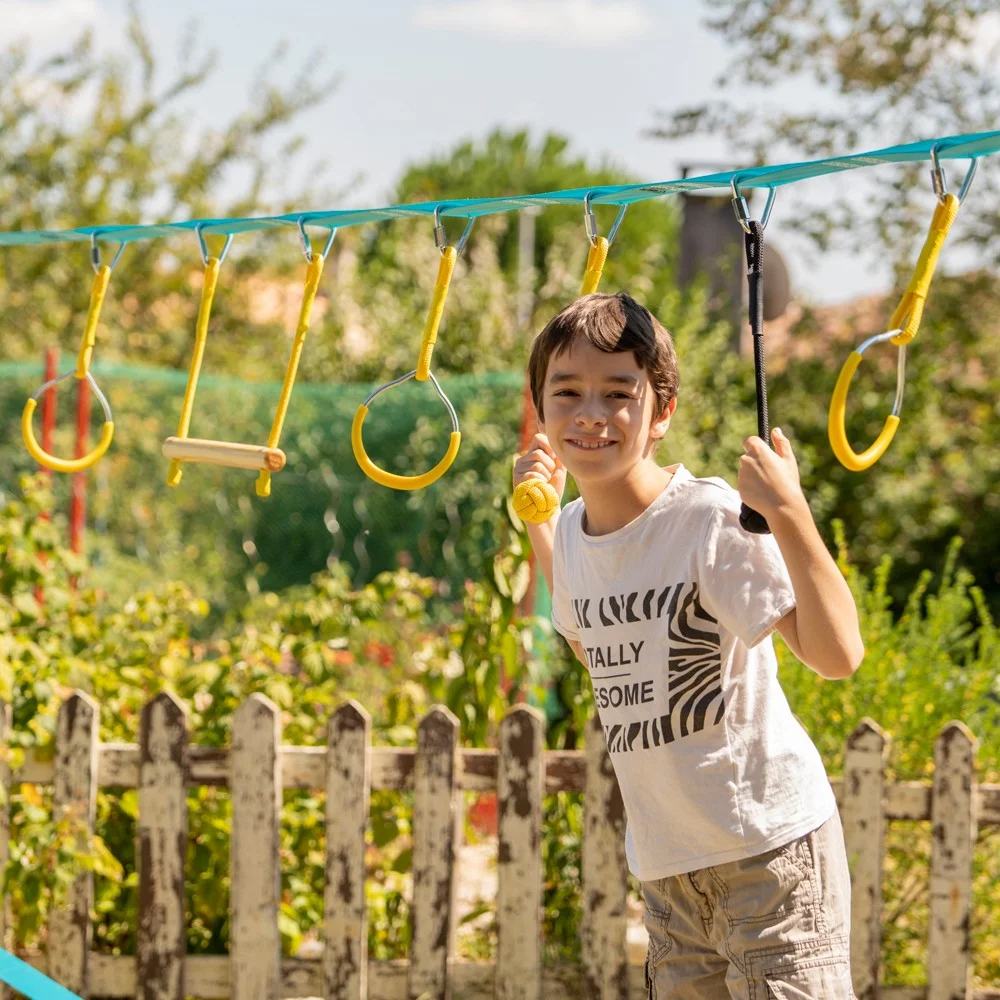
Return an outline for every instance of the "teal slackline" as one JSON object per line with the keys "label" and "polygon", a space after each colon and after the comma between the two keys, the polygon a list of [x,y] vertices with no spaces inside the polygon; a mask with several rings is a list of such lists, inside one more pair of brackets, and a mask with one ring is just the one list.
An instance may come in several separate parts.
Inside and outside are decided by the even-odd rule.
{"label": "teal slackline", "polygon": [[90,226],[67,230],[43,230],[19,232],[0,232],[0,245],[46,244],[96,239],[119,243],[168,236],[180,231],[192,231],[200,225],[202,233],[224,235],[261,230],[313,225],[329,229],[416,216],[432,216],[438,208],[441,216],[471,218],[533,207],[582,203],[589,193],[591,204],[623,205],[687,191],[724,188],[728,190],[735,176],[740,188],[773,188],[814,177],[875,165],[926,160],[936,145],[938,160],[973,159],[1000,151],[1000,130],[929,139],[859,154],[787,164],[754,167],[665,182],[572,189],[546,193],[487,199],[462,199],[369,209],[300,212],[271,217],[207,219],[158,224]]}
{"label": "teal slackline", "polygon": [[8,985],[30,1000],[81,1000],[78,996],[36,970],[31,966],[0,948],[0,981]]}

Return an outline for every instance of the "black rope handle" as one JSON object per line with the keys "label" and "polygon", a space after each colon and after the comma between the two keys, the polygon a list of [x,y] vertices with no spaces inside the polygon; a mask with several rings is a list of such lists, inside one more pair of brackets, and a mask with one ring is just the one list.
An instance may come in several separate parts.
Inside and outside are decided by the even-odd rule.
{"label": "black rope handle", "polygon": [[[763,334],[764,330],[763,236],[763,227],[759,221],[749,220],[747,224],[749,231],[745,233],[745,244],[749,297],[749,314],[754,352],[758,435],[765,443],[770,444]],[[746,531],[756,534],[771,534],[770,529],[764,515],[742,503],[739,522]]]}

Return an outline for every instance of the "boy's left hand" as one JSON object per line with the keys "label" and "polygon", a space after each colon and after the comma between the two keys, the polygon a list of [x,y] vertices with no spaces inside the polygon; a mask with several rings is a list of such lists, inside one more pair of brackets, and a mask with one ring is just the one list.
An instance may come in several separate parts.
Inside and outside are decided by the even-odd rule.
{"label": "boy's left hand", "polygon": [[790,444],[780,428],[774,427],[771,433],[774,451],[759,437],[755,435],[744,440],[743,445],[746,453],[740,458],[737,488],[743,502],[767,518],[806,502],[801,489],[797,463]]}

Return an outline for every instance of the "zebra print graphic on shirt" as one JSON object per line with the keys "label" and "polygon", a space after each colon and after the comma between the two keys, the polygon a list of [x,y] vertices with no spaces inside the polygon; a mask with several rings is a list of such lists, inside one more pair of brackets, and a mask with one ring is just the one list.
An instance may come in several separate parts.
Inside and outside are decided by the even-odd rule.
{"label": "zebra print graphic on shirt", "polygon": [[[668,659],[668,712],[633,723],[604,726],[609,753],[619,753],[659,746],[701,731],[708,725],[717,726],[726,712],[721,680],[720,641],[716,619],[704,609],[699,599],[697,584],[680,583],[664,589],[658,597],[658,617],[665,613],[668,619],[669,654]],[[602,598],[599,609],[605,604]]]}
{"label": "zebra print graphic on shirt", "polygon": [[[674,602],[679,591],[686,586],[692,588],[697,602],[697,584],[688,585],[681,583],[669,585],[661,589],[656,588],[624,594],[610,595],[599,599],[595,609],[593,600],[589,598],[575,598],[571,602],[577,626],[582,629],[594,627],[591,616],[595,613],[601,626],[609,627],[618,624],[628,624],[662,618],[665,614],[674,615],[675,607]],[[708,622],[716,624],[716,620],[698,603],[699,615]]]}

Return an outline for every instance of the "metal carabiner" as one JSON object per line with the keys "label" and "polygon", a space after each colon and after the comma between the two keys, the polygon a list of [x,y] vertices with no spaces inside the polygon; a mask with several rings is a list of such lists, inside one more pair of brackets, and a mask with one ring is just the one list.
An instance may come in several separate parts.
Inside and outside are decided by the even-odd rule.
{"label": "metal carabiner", "polygon": [[[738,220],[745,232],[750,233],[751,231],[748,223],[751,221],[746,201],[739,189],[739,173],[734,173],[731,178],[732,203]],[[776,191],[775,186],[768,186],[769,193],[760,222],[762,230],[766,228],[774,202]]]}
{"label": "metal carabiner", "polygon": [[[209,250],[202,231],[204,223],[200,222],[195,225],[195,232],[199,243],[203,265],[207,266],[211,257]],[[233,238],[233,234],[225,234],[225,242],[222,250],[217,257],[220,265],[225,260]]]}
{"label": "metal carabiner", "polygon": [[[99,234],[102,230],[95,230],[91,233],[90,250],[90,258],[92,267],[96,274],[99,274],[102,266],[101,255],[97,240]],[[110,264],[109,271],[114,269],[120,258],[125,248],[125,241],[120,241],[118,249]]]}
{"label": "metal carabiner", "polygon": [[[449,245],[444,227],[440,220],[440,214],[446,203],[435,206],[433,219],[435,243],[436,247],[444,253]],[[455,248],[457,256],[461,254],[466,245],[475,221],[475,217],[470,217],[467,221],[465,228]]]}
{"label": "metal carabiner", "polygon": [[[314,255],[311,242],[305,231],[305,216],[299,216],[297,223],[298,232],[303,251],[308,263],[312,264]],[[321,256],[325,262],[328,256],[334,241],[335,236],[337,232],[337,228],[331,228]]]}
{"label": "metal carabiner", "polygon": [[846,429],[846,402],[851,380],[866,350],[873,345],[883,343],[899,335],[901,328],[868,337],[847,359],[839,375],[832,396],[828,420],[828,436],[834,453],[843,466],[852,471],[863,471],[879,460],[888,448],[899,425],[905,382],[906,343],[898,345],[896,393],[892,409],[874,443],[867,449],[859,454],[854,452],[847,440]]}
{"label": "metal carabiner", "polygon": [[[594,191],[587,191],[584,200],[584,216],[587,235],[592,245],[596,245],[599,235],[596,218],[589,202]],[[621,204],[616,218],[607,236],[607,243],[609,248],[613,243],[625,216],[628,204]]]}
{"label": "metal carabiner", "polygon": [[[943,167],[941,167],[937,154],[939,143],[934,143],[930,151],[930,156],[932,164],[931,174],[933,187],[939,201],[943,204],[948,193],[946,179]],[[964,201],[975,175],[978,165],[978,158],[972,158],[964,179],[957,196],[960,204]]]}

